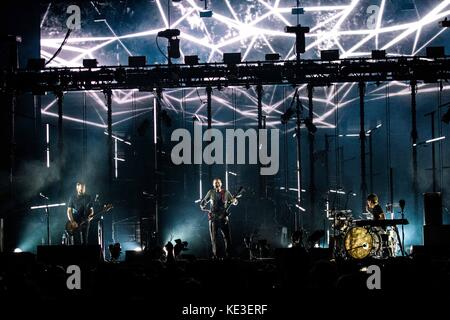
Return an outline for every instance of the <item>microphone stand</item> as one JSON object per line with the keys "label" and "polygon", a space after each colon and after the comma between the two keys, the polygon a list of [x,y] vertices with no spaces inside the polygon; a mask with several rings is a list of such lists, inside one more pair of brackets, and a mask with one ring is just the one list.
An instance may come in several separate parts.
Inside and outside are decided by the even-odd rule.
{"label": "microphone stand", "polygon": [[50,220],[49,203],[49,198],[47,197],[45,197],[46,201],[45,208],[45,212],[47,220],[47,245],[51,245],[50,230]]}
{"label": "microphone stand", "polygon": [[[405,254],[404,249],[404,224],[402,224],[402,245],[401,243],[402,256],[406,255]],[[404,217],[404,207],[401,207],[401,218],[403,221]]]}

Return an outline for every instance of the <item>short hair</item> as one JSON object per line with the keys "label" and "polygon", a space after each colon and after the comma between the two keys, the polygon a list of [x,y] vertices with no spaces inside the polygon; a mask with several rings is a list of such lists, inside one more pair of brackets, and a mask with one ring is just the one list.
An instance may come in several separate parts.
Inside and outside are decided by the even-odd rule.
{"label": "short hair", "polygon": [[76,185],[81,185],[86,186],[85,182],[81,180],[77,180]]}
{"label": "short hair", "polygon": [[221,185],[222,184],[222,180],[219,178],[215,178],[213,181],[214,184],[216,181],[220,181]]}
{"label": "short hair", "polygon": [[378,196],[376,194],[372,193],[368,195],[367,200],[368,201],[369,201],[375,204],[378,204]]}

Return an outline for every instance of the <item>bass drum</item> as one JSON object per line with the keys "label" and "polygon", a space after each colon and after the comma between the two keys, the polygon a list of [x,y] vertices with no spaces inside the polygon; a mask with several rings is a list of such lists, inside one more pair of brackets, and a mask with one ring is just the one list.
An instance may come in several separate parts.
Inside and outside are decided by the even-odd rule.
{"label": "bass drum", "polygon": [[379,235],[375,232],[368,228],[360,227],[352,227],[346,234],[344,238],[344,244],[347,255],[355,259],[363,259],[369,256],[374,256],[380,254],[381,244],[381,240]]}

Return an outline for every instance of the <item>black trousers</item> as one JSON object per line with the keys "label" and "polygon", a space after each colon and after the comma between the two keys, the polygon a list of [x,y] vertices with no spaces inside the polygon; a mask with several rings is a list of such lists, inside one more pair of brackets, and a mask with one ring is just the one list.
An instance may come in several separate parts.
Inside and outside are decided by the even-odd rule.
{"label": "black trousers", "polygon": [[230,256],[231,252],[231,237],[229,221],[228,219],[219,219],[215,220],[209,220],[209,229],[211,241],[213,256],[217,258],[217,235],[220,229],[224,240],[226,256]]}

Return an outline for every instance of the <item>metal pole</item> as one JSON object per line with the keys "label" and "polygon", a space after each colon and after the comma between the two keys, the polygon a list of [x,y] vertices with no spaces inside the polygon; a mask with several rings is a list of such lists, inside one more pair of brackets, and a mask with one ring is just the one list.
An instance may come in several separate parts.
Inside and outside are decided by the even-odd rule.
{"label": "metal pole", "polygon": [[62,91],[57,91],[56,93],[58,109],[58,150],[59,158],[60,170],[62,170],[61,166],[63,162],[61,161],[63,156],[63,104],[63,100],[64,96]]}
{"label": "metal pole", "polygon": [[[261,164],[259,157],[259,152],[258,152],[260,147],[259,132],[260,129],[263,129],[263,123],[262,104],[262,100],[263,88],[261,84],[256,85],[257,101],[257,112],[258,112],[257,116],[258,126],[257,145],[257,149],[256,151],[258,155],[258,167],[260,170]],[[265,186],[264,184],[264,180],[263,176],[259,175],[259,195],[260,199],[262,197],[264,193],[263,191]]]}
{"label": "metal pole", "polygon": [[369,168],[370,186],[370,192],[373,193],[374,191],[373,178],[374,180],[373,165],[373,138],[372,131],[369,135]]}
{"label": "metal pole", "polygon": [[359,82],[359,86],[360,108],[360,147],[361,179],[361,188],[360,186],[361,194],[361,201],[362,209],[364,212],[366,205],[367,188],[366,181],[366,169],[365,146],[366,138],[365,127],[364,104],[365,86],[365,82]]}
{"label": "metal pole", "polygon": [[160,244],[159,225],[159,206],[161,199],[162,182],[159,165],[161,157],[161,144],[162,140],[161,123],[160,113],[162,108],[161,103],[163,97],[162,94],[162,88],[157,88],[156,92],[157,94],[156,109],[154,114],[157,126],[155,131],[156,135],[155,173],[156,174],[155,193],[156,194],[155,201],[155,236],[156,244],[158,245]]}
{"label": "metal pole", "polygon": [[[301,109],[301,103],[298,95],[297,94],[296,115],[296,125],[297,133],[296,131],[297,145],[297,203],[300,208],[302,204],[301,195],[302,180],[301,155],[301,112],[300,107]],[[295,230],[298,230],[298,225],[300,220],[300,216],[301,214],[299,208],[296,208],[296,209],[298,213],[299,217],[296,221],[297,224]],[[301,221],[300,223],[300,227],[302,227]]]}
{"label": "metal pole", "polygon": [[[207,129],[211,129],[212,127],[212,90],[211,86],[207,86],[206,88],[207,98]],[[210,164],[208,167],[208,181],[211,182],[212,180],[212,167]],[[209,139],[211,139],[211,135],[209,133],[207,137]],[[209,142],[212,143],[212,142],[213,141]]]}
{"label": "metal pole", "polygon": [[[417,90],[417,81],[413,79],[410,83],[411,89],[411,116],[412,124],[411,133],[412,145],[416,145],[418,137],[417,124],[416,96]],[[417,215],[419,206],[418,191],[418,169],[417,148],[412,146],[413,175],[413,182],[414,204],[414,209]]]}
{"label": "metal pole", "polygon": [[109,188],[110,193],[111,191],[111,184],[113,180],[114,175],[113,148],[112,125],[112,93],[111,89],[106,89],[105,88],[104,93],[106,97],[107,115],[107,121],[108,143],[108,170]]}
{"label": "metal pole", "polygon": [[[314,133],[310,132],[308,136],[309,142],[309,162],[310,178],[310,202],[311,214],[314,215],[316,207],[315,204],[315,193],[316,189],[315,184],[315,177],[314,154],[314,142],[315,138]],[[313,86],[309,83],[307,87],[308,92],[308,96],[309,118],[312,124],[313,122],[314,115],[313,112]],[[313,221],[310,222],[313,223]]]}

